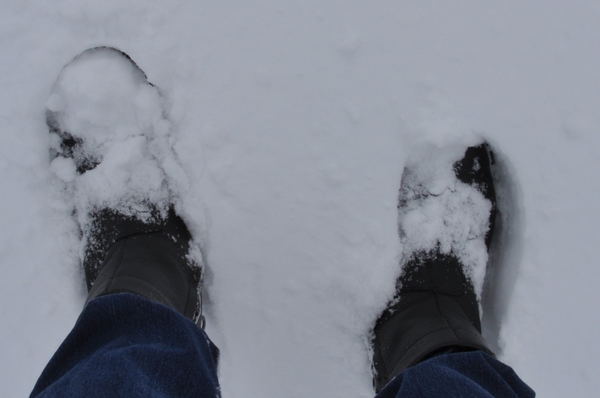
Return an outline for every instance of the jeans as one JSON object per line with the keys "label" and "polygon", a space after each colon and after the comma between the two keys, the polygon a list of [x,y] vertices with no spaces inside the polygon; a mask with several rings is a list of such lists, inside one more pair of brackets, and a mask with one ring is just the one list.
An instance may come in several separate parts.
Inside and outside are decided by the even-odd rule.
{"label": "jeans", "polygon": [[[95,298],[85,307],[74,328],[50,361],[34,387],[30,397],[219,397],[220,393],[217,375],[218,350],[202,329],[186,318],[168,307],[128,293],[122,293]],[[484,353],[474,352],[439,355],[410,368],[399,375],[381,391],[377,398],[400,397],[534,397],[533,391],[519,379],[512,369]]]}

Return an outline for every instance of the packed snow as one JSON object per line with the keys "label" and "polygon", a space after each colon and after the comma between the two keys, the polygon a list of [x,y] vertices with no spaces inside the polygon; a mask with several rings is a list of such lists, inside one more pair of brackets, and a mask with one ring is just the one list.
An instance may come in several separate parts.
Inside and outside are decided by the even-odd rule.
{"label": "packed snow", "polygon": [[[59,114],[73,105],[71,116],[85,119],[61,121],[93,137],[89,150],[116,171],[133,157],[149,160],[152,166],[127,170],[157,184],[166,183],[206,260],[205,305],[208,334],[222,351],[219,373],[224,397],[372,397],[368,339],[373,323],[392,295],[404,247],[399,234],[398,194],[404,167],[422,147],[444,148],[488,140],[496,153],[499,217],[482,294],[484,336],[501,358],[543,397],[594,396],[600,388],[600,316],[593,306],[598,300],[600,225],[596,171],[600,169],[600,51],[600,4],[589,0],[475,2],[470,0],[399,2],[261,0],[206,2],[175,0],[169,2],[65,0],[27,2],[10,0],[0,4],[0,192],[0,277],[0,396],[27,396],[48,360],[73,326],[85,300],[85,284],[79,258],[80,229],[71,212],[78,200],[69,201],[64,188],[94,193],[98,205],[118,199],[112,190],[97,189],[107,182],[89,181],[79,189],[75,163],[51,155],[57,143],[46,126],[46,109]],[[95,46],[112,46],[129,54],[154,86],[145,85],[141,74],[124,66],[109,74],[120,84],[124,73],[137,73],[139,85],[117,87],[135,102],[113,107],[116,115],[100,117],[103,105],[89,102],[105,88],[82,73],[79,87],[59,87],[62,69],[81,52]],[[118,133],[123,145],[114,150],[103,144],[102,132],[112,117],[128,123]],[[83,102],[69,103],[58,91],[83,94]],[[116,190],[127,178],[111,171]]]}

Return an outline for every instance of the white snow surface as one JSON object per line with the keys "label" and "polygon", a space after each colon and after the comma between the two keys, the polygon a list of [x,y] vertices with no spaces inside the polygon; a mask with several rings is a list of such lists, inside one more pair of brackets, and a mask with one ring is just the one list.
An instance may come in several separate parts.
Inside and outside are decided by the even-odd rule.
{"label": "white snow surface", "polygon": [[[49,147],[56,144],[45,125],[45,106],[58,110],[65,104],[50,95],[62,68],[82,51],[102,44],[127,52],[162,93],[163,108],[152,129],[167,135],[174,152],[158,161],[161,176],[177,195],[178,208],[203,251],[207,266],[205,307],[208,334],[221,349],[220,379],[225,397],[372,397],[368,343],[369,329],[392,295],[403,248],[398,233],[397,199],[401,176],[409,155],[424,146],[468,145],[487,139],[496,151],[500,215],[482,295],[484,336],[502,359],[543,397],[593,397],[600,389],[600,315],[596,309],[600,271],[596,249],[600,246],[600,213],[597,209],[600,138],[600,4],[590,0],[542,0],[483,2],[468,0],[378,1],[199,1],[85,0],[25,1],[7,0],[0,5],[0,226],[0,396],[27,396],[47,362],[72,327],[86,298],[78,254],[79,230],[63,188],[75,175],[68,161],[50,164]],[[146,89],[136,106],[157,116],[155,96]],[[152,150],[127,133],[132,155]],[[98,148],[108,159],[110,148]]]}

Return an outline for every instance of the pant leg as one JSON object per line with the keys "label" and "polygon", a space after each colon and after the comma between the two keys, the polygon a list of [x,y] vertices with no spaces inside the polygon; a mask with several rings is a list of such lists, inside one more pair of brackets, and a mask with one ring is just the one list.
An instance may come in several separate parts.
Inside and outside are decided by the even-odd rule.
{"label": "pant leg", "polygon": [[375,398],[426,397],[445,397],[449,398],[458,397],[535,397],[535,392],[521,380],[511,368],[490,356],[480,351],[474,351],[439,355],[429,359],[407,369],[390,382]]}
{"label": "pant leg", "polygon": [[220,396],[216,370],[218,357],[218,351],[203,330],[179,313],[158,303],[127,293],[100,296],[87,304],[71,332],[50,361],[40,377],[30,397],[216,397]]}

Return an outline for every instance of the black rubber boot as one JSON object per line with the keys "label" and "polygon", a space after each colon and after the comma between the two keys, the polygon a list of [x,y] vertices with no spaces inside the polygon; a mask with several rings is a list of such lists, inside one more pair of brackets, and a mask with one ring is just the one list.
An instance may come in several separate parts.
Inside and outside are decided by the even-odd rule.
{"label": "black rubber boot", "polygon": [[[478,301],[472,283],[466,278],[459,260],[453,254],[441,254],[436,250],[426,253],[413,253],[405,266],[403,274],[398,280],[396,297],[377,321],[373,333],[373,347],[374,385],[377,393],[397,375],[409,367],[413,366],[439,352],[454,352],[474,350],[481,350],[494,356],[482,336]],[[489,250],[496,211],[496,201],[490,164],[493,159],[485,144],[480,146],[468,148],[463,159],[454,165],[455,176],[463,182],[477,188],[492,204],[489,222],[490,228],[485,237],[485,243]]]}
{"label": "black rubber boot", "polygon": [[[47,122],[51,136],[51,158],[61,169],[66,192],[73,192],[76,199],[91,196],[90,190],[100,190],[114,183],[128,185],[107,202],[99,200],[93,203],[75,199],[74,215],[79,213],[78,219],[82,233],[83,265],[89,294],[86,303],[99,296],[125,292],[135,294],[168,306],[203,326],[204,319],[201,314],[201,295],[202,269],[190,253],[191,236],[184,222],[175,212],[172,198],[176,196],[171,189],[162,165],[169,158],[174,165],[177,161],[166,143],[171,139],[164,110],[153,108],[153,101],[160,97],[159,91],[147,79],[146,75],[128,55],[117,49],[109,47],[97,47],[85,51],[76,57],[60,73],[47,106]],[[104,157],[108,151],[133,140],[142,144],[135,144],[130,164],[120,159],[119,167],[129,171],[136,166],[147,171],[149,167],[154,167],[154,178],[146,180],[143,174],[129,174],[127,182],[109,179],[121,170],[114,167],[107,172]],[[105,166],[101,181],[111,182],[98,188],[92,185],[78,186],[78,182],[101,170]],[[87,109],[73,106],[82,102],[88,107],[98,105],[99,112],[107,112],[107,123],[97,123],[102,118]],[[94,84],[88,99],[84,89],[73,91],[73,87],[87,86],[90,81],[106,85],[99,89]],[[126,109],[123,115],[113,112],[107,104],[115,100]],[[85,111],[77,123],[68,123],[80,108]],[[133,106],[139,98],[145,99],[139,107]],[[131,115],[135,115],[135,125],[131,125]],[[148,188],[138,182],[150,182]],[[130,153],[125,150],[121,155],[125,157]],[[154,193],[147,196],[146,188]],[[87,72],[99,74],[86,76]]]}
{"label": "black rubber boot", "polygon": [[191,237],[182,219],[171,209],[166,219],[147,223],[115,213],[109,209],[105,209],[95,216],[92,236],[88,237],[88,243],[84,260],[84,266],[89,292],[87,301],[103,295],[126,292],[136,294],[170,307],[203,326],[204,322],[201,312],[199,290],[201,279],[201,269],[188,258]]}

